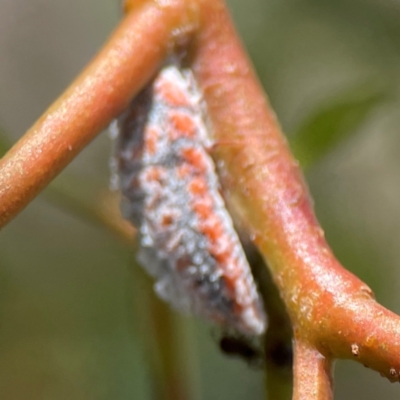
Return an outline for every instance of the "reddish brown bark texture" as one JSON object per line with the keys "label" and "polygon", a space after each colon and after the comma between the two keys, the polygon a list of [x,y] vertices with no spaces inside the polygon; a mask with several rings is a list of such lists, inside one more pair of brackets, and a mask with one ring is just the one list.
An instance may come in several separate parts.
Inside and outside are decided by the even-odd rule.
{"label": "reddish brown bark texture", "polygon": [[133,12],[128,14],[100,53],[82,74],[0,161],[0,227],[4,226],[22,209],[119,113],[123,110],[131,99],[153,74],[168,52],[174,29],[193,23],[193,18],[189,18],[188,7],[180,1],[170,1],[169,6],[163,7],[144,2]]}
{"label": "reddish brown bark texture", "polygon": [[296,341],[294,399],[322,399],[331,397],[330,372],[330,358],[352,358],[378,371],[393,381],[400,380],[400,318],[376,303],[366,285],[342,267],[334,257],[315,218],[307,190],[297,163],[293,158],[258,81],[237,37],[223,0],[173,0],[164,2],[130,0],[125,4],[128,15],[99,55],[82,75],[0,162],[0,226],[5,225],[114,117],[121,111],[152,74],[173,45],[174,37],[192,39],[191,54],[193,70],[204,93],[217,144],[214,156],[222,167],[225,189],[269,265],[292,320]]}
{"label": "reddish brown bark texture", "polygon": [[331,368],[331,361],[323,356],[311,345],[310,345],[300,339],[296,341],[295,349],[294,372],[294,393],[293,400],[307,400],[311,399],[316,400],[329,400],[333,399]]}
{"label": "reddish brown bark texture", "polygon": [[[264,97],[254,73],[235,34],[233,26],[222,2],[211,0],[203,0],[201,9],[203,18],[194,59],[194,70],[203,90],[213,125],[216,140],[226,144],[217,147],[216,158],[224,163],[230,194],[233,198],[258,247],[268,262],[292,320],[296,338],[306,341],[328,357],[353,358],[378,371],[393,381],[399,379],[400,367],[400,318],[376,303],[369,288],[355,276],[343,268],[333,255],[316,220],[308,193],[297,164],[290,152],[273,113]],[[320,375],[309,374],[310,378],[316,379]]]}

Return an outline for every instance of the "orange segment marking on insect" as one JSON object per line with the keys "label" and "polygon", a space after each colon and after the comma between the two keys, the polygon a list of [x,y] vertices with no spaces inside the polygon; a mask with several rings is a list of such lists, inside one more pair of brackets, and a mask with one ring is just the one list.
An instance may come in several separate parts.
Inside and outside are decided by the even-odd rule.
{"label": "orange segment marking on insect", "polygon": [[144,136],[145,138],[145,144],[147,149],[150,154],[150,155],[154,155],[156,152],[157,148],[160,138],[160,133],[154,126],[147,128]]}
{"label": "orange segment marking on insect", "polygon": [[160,98],[171,106],[180,107],[190,106],[190,101],[188,97],[185,92],[184,92],[172,82],[166,79],[161,79],[156,82],[155,87],[155,91]]}
{"label": "orange segment marking on insect", "polygon": [[200,172],[205,172],[207,167],[207,163],[204,152],[201,152],[199,149],[191,147],[186,147],[181,150],[182,157],[192,166],[197,170]]}
{"label": "orange segment marking on insect", "polygon": [[196,125],[191,116],[179,111],[173,110],[168,113],[169,122],[171,125],[169,131],[169,135],[170,139],[174,141],[181,137],[185,137],[194,138],[196,134]]}

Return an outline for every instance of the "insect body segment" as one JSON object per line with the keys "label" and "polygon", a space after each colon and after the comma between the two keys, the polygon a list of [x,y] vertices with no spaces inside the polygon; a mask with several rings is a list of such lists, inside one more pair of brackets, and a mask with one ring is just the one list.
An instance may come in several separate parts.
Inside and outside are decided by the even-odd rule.
{"label": "insect body segment", "polygon": [[232,327],[245,334],[261,334],[265,329],[265,317],[250,269],[232,222],[219,191],[219,185],[213,161],[206,151],[212,144],[207,131],[200,94],[189,70],[178,69],[176,65],[167,65],[158,73],[153,82],[134,99],[129,107],[115,122],[113,128],[117,134],[116,161],[122,191],[125,198],[124,213],[138,228],[141,242],[140,261],[157,279],[156,290],[161,297],[172,302],[176,307],[202,315],[225,326]]}

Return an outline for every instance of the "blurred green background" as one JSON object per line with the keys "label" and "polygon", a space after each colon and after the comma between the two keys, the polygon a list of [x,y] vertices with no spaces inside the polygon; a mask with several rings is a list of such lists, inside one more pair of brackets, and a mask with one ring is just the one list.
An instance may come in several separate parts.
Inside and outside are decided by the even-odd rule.
{"label": "blurred green background", "polygon": [[[400,111],[399,85],[400,71],[400,1],[394,0],[231,0],[229,4],[238,28],[284,129],[304,167],[319,219],[338,258],[372,287],[379,301],[394,311],[400,313],[400,248],[399,244],[400,218]],[[7,400],[102,399],[154,399],[154,375],[148,362],[155,349],[144,343],[141,331],[145,330],[146,294],[141,292],[144,278],[133,265],[133,250],[109,233],[42,195],[0,233],[0,397]],[[14,142],[65,88],[102,45],[121,17],[117,0],[71,0],[67,2],[44,0],[0,0],[0,126],[2,142]],[[179,324],[184,340],[176,348],[179,356],[188,358],[192,391],[196,399],[261,399],[265,397],[262,372],[246,367],[243,362],[222,357],[217,350],[212,329],[202,322],[184,317]],[[89,204],[96,201],[98,190],[107,188],[109,180],[108,162],[111,144],[104,132],[67,169],[54,184]],[[337,362],[336,374],[336,399],[394,399],[400,396],[400,386],[392,384],[356,363]]]}

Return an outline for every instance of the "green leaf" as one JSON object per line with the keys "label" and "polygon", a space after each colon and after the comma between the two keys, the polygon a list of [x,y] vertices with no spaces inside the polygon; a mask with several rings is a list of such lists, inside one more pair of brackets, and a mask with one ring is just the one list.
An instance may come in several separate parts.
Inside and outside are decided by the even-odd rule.
{"label": "green leaf", "polygon": [[329,103],[317,110],[305,119],[301,124],[290,140],[292,150],[295,156],[299,161],[303,168],[309,167],[320,159],[337,145],[348,137],[357,132],[358,128],[365,122],[373,109],[387,97],[387,92],[377,89],[376,86],[368,86],[364,85],[355,88],[342,94],[334,99]]}

